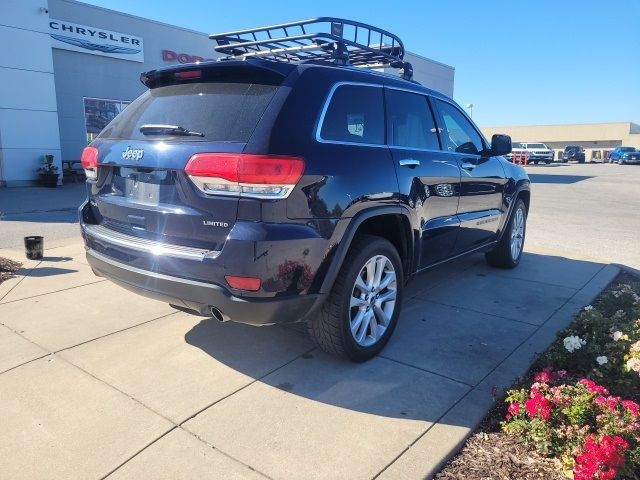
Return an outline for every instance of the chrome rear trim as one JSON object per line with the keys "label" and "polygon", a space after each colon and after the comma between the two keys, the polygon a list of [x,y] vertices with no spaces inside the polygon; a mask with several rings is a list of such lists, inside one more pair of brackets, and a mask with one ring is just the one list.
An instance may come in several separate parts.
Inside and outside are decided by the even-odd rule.
{"label": "chrome rear trim", "polygon": [[98,225],[85,224],[84,228],[87,235],[99,241],[159,256],[167,256],[201,261],[215,258],[219,255],[220,251],[189,247],[162,243],[129,235]]}

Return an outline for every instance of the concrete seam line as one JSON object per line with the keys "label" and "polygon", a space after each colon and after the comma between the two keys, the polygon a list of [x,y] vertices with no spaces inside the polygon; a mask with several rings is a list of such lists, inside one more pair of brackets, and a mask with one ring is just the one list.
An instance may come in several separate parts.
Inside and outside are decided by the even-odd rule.
{"label": "concrete seam line", "polygon": [[452,381],[470,388],[476,387],[473,385],[457,379],[420,367],[398,360],[380,354],[376,356],[385,360],[423,372],[438,376],[445,379]]}
{"label": "concrete seam line", "polygon": [[157,321],[171,316],[181,312],[172,312],[170,313],[149,319],[137,324],[122,328],[88,340],[66,347],[54,351],[51,353],[60,353],[101,339],[123,332]]}
{"label": "concrete seam line", "polygon": [[316,350],[316,347],[312,347],[312,348],[304,352],[290,360],[259,377],[254,379],[248,383],[232,392],[222,397],[194,413],[182,421],[177,425],[182,426],[187,422],[206,410],[213,406],[243,390],[266,377],[287,366],[302,357]]}
{"label": "concrete seam line", "polygon": [[137,451],[132,455],[102,476],[98,477],[100,480],[104,480],[131,460],[151,446],[170,433],[178,428],[174,423],[173,426],[159,436],[143,447]]}
{"label": "concrete seam line", "polygon": [[[56,356],[61,360],[84,373],[92,378],[116,391],[158,416],[170,423],[172,427],[147,445],[138,451],[131,457],[101,478],[105,478],[148,447],[172,431],[178,428],[192,435],[194,434],[183,428],[181,423],[177,423],[163,414],[157,411],[136,398],[132,395],[126,392],[77,365],[64,357]],[[262,473],[250,466],[217,448],[212,445],[212,447],[231,459],[245,466],[262,474]],[[205,444],[209,445],[206,441]]]}
{"label": "concrete seam line", "polygon": [[48,352],[47,353],[19,364],[2,371],[0,371],[0,375],[9,372],[22,366],[30,363],[43,358],[47,356],[52,355],[52,353]]}
{"label": "concrete seam line", "polygon": [[372,480],[377,479],[381,475],[392,465],[410,449],[422,438],[450,412],[454,408],[468,396],[476,388],[471,388],[463,395],[448,409],[439,417],[428,427],[419,435],[412,441],[393,459],[386,465],[376,474],[372,478]]}
{"label": "concrete seam line", "polygon": [[43,355],[29,360],[1,372],[0,375],[22,366],[36,361],[50,355],[54,355],[94,341],[103,338],[153,322],[179,313],[180,312],[172,312],[172,313],[151,319],[135,325],[118,330],[74,345],[57,350],[52,350],[30,339],[19,332],[16,331],[12,328],[4,324],[1,324],[12,332],[24,339],[26,341],[48,352]]}
{"label": "concrete seam line", "polygon": [[[99,279],[99,280],[71,287],[65,288],[51,292],[47,292],[40,294],[18,299],[4,302],[0,298],[0,306],[17,302],[27,300],[57,293],[82,287],[104,282],[108,280],[104,279]],[[12,289],[17,286],[17,283]],[[7,297],[5,295],[3,298]]]}
{"label": "concrete seam line", "polygon": [[442,306],[463,310],[504,320],[535,327],[539,327],[541,325],[528,322],[523,320],[519,320],[504,316],[485,312],[467,307],[463,307],[435,301],[426,299],[420,298],[421,301],[427,302]]}
{"label": "concrete seam line", "polygon": [[[157,439],[161,438],[169,432],[177,427],[194,436],[208,445],[235,461],[269,478],[267,475],[251,466],[237,459],[218,448],[201,439],[194,433],[183,427],[184,422],[185,423],[212,406],[226,399],[284,367],[316,349],[317,348],[313,347],[281,365],[232,392],[201,409],[182,421],[178,423],[158,412],[138,399],[81,367],[69,360],[61,356],[53,355],[99,382],[104,384],[140,405],[156,415],[164,419],[174,426]],[[141,452],[144,448],[137,452],[134,456]],[[107,472],[107,476],[115,471]],[[120,464],[116,469],[121,466]]]}
{"label": "concrete seam line", "polygon": [[[24,280],[33,270],[39,266],[42,261],[39,261],[36,265],[29,269],[27,273],[21,277],[15,285],[8,290],[5,294],[0,297],[0,302]],[[7,302],[5,303],[9,303],[11,302]]]}

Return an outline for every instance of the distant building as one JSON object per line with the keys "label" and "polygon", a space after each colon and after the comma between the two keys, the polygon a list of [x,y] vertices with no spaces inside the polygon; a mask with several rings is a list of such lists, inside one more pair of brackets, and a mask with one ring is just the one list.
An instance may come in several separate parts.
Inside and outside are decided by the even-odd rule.
{"label": "distant building", "polygon": [[587,161],[602,161],[608,157],[608,153],[617,146],[628,146],[640,148],[640,125],[632,122],[617,122],[613,123],[571,124],[549,125],[514,126],[482,127],[481,131],[489,138],[496,133],[504,133],[510,135],[513,141],[526,142],[542,142],[556,151],[556,157],[568,145],[579,145],[585,149],[585,157]]}
{"label": "distant building", "polygon": [[[168,65],[213,59],[218,56],[214,51],[214,43],[207,35],[217,30],[215,17],[211,19],[210,32],[203,33],[71,0],[0,0],[0,40],[3,50],[0,61],[0,186],[29,185],[37,178],[36,172],[45,154],[52,154],[59,169],[63,160],[79,160],[83,148],[124,108],[146,89],[139,80],[140,73]],[[449,95],[453,94],[454,68],[407,52],[407,58],[413,65],[415,79],[424,85]],[[184,8],[187,3],[175,4],[177,8]],[[239,28],[256,26],[238,24]],[[229,8],[238,8],[228,2]]]}

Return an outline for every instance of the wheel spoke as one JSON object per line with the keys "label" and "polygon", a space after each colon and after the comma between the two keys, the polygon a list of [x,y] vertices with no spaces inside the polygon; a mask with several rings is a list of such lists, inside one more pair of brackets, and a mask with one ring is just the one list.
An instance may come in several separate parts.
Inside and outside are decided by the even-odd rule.
{"label": "wheel spoke", "polygon": [[355,287],[359,289],[361,293],[367,293],[369,290],[366,284],[362,278],[361,274],[359,274],[356,279]]}
{"label": "wheel spoke", "polygon": [[386,261],[385,257],[377,257],[375,264],[375,273],[374,277],[373,286],[377,290],[379,286],[381,281],[382,276],[384,272]]}
{"label": "wheel spoke", "polygon": [[384,277],[380,283],[378,289],[376,290],[381,291],[388,287],[390,283],[392,283],[395,279],[395,274],[393,271],[389,271]]}
{"label": "wheel spoke", "polygon": [[379,331],[379,328],[376,316],[374,312],[375,311],[370,311],[369,322],[369,329],[371,333],[371,338],[376,342],[381,334]]}
{"label": "wheel spoke", "polygon": [[363,299],[358,297],[352,296],[350,302],[350,306],[351,308],[356,307],[362,307],[366,306],[367,302]]}
{"label": "wheel spoke", "polygon": [[388,301],[395,300],[396,296],[396,290],[388,289],[385,293],[380,295],[375,303],[379,305]]}
{"label": "wheel spoke", "polygon": [[371,312],[369,311],[363,314],[363,319],[360,325],[360,327],[356,334],[356,341],[360,344],[362,344],[364,340],[369,327],[371,316]]}
{"label": "wheel spoke", "polygon": [[389,318],[384,310],[380,307],[376,305],[374,308],[375,315],[379,322],[383,327],[387,327],[389,324],[390,319]]}
{"label": "wheel spoke", "polygon": [[373,284],[375,276],[375,268],[376,264],[375,259],[370,259],[365,266],[366,270],[366,284],[369,290],[373,287]]}
{"label": "wheel spoke", "polygon": [[356,317],[352,320],[351,324],[351,328],[352,332],[354,334],[354,338],[356,336],[358,331],[362,324],[364,318],[366,314],[366,312],[361,310],[357,313]]}

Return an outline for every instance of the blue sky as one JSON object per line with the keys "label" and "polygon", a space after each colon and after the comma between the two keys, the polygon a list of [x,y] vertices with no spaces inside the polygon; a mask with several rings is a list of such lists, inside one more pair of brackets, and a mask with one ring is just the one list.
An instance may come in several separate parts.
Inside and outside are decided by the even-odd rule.
{"label": "blue sky", "polygon": [[89,3],[196,30],[211,33],[271,24],[326,15],[354,19],[381,27],[399,35],[407,50],[456,67],[454,99],[461,104],[474,103],[473,118],[481,126],[630,121],[640,123],[640,0],[505,0],[385,1],[371,0],[365,1],[331,0],[294,2],[281,0],[218,2],[210,0],[192,0],[181,2],[168,2],[153,0],[84,0]]}

